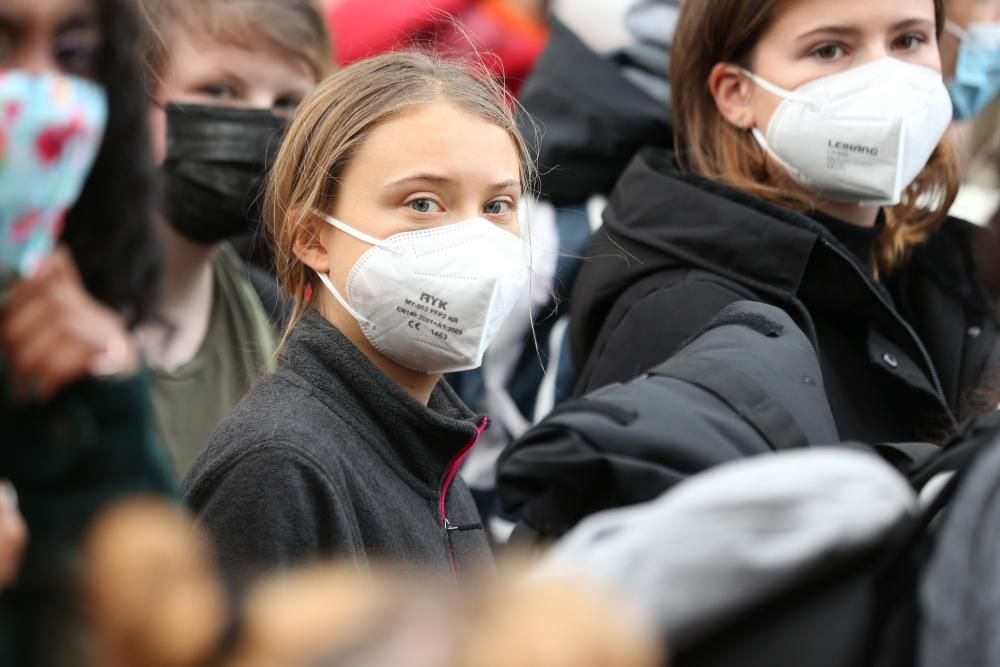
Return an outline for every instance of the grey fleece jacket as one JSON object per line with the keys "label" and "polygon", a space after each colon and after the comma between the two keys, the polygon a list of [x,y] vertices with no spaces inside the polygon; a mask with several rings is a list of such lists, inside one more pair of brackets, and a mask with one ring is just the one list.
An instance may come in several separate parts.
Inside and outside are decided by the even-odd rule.
{"label": "grey fleece jacket", "polygon": [[443,381],[435,390],[428,406],[422,405],[378,370],[346,337],[319,315],[309,314],[298,326],[288,342],[286,363],[259,382],[214,433],[184,481],[186,498],[215,542],[224,570],[238,582],[257,574],[323,558],[347,558],[366,566],[372,559],[460,572],[490,563],[489,547],[470,493],[455,473],[487,422],[475,416]]}

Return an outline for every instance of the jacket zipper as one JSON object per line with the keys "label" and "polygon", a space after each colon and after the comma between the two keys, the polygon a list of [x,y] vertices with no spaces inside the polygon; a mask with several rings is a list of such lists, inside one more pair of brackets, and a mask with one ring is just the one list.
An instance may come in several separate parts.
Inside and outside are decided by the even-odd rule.
{"label": "jacket zipper", "polygon": [[862,278],[865,285],[887,309],[909,334],[923,357],[938,399],[941,403],[953,425],[958,425],[944,394],[937,371],[930,356],[919,337],[909,324],[897,313],[895,309],[875,287],[870,284],[870,280],[859,267],[855,264],[854,260],[826,239],[822,239],[823,244],[845,260],[848,265]]}
{"label": "jacket zipper", "polygon": [[452,525],[448,519],[446,508],[446,498],[452,484],[462,465],[472,450],[479,441],[489,424],[489,418],[483,417],[477,426],[475,435],[452,460],[447,469],[447,473],[442,484],[439,503],[439,517],[445,529],[448,546],[450,564],[453,576],[457,583],[459,579],[454,551],[451,543],[450,532],[472,529],[468,527]]}

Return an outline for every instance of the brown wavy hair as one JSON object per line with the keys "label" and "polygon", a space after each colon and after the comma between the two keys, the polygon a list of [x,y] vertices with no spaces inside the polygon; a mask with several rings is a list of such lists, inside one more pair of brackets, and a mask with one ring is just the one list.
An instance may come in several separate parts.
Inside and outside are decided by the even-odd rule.
{"label": "brown wavy hair", "polygon": [[[694,0],[685,3],[680,16],[673,45],[670,72],[675,139],[681,164],[692,172],[793,210],[804,212],[816,209],[815,197],[792,180],[782,168],[770,159],[748,132],[729,123],[720,113],[707,84],[713,67],[719,63],[731,63],[747,68],[756,44],[782,10],[787,0]],[[936,149],[925,168],[904,193],[901,203],[886,210],[886,226],[875,248],[878,271],[887,274],[904,261],[910,248],[920,243],[942,223],[957,193],[960,177],[957,160],[949,143],[944,139]],[[934,0],[938,38],[945,24],[945,0]]]}
{"label": "brown wavy hair", "polygon": [[313,210],[329,211],[334,207],[341,175],[374,129],[401,112],[438,101],[446,101],[504,130],[512,138],[521,166],[521,180],[527,193],[537,180],[535,163],[515,119],[516,102],[499,82],[488,74],[482,62],[450,62],[422,52],[399,51],[363,60],[339,71],[322,83],[301,103],[288,130],[269,179],[264,206],[264,219],[274,247],[277,277],[293,308],[280,350],[291,331],[311,307],[308,295],[323,287],[313,271],[300,261],[293,251],[296,238],[314,221]]}

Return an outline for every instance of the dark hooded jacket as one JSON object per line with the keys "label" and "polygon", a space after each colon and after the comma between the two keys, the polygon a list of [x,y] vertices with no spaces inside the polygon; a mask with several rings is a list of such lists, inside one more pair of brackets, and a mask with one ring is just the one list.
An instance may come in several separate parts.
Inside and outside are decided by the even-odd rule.
{"label": "dark hooded jacket", "polygon": [[973,226],[950,218],[883,282],[875,281],[871,267],[848,250],[828,228],[814,219],[677,170],[671,153],[647,148],[633,160],[612,196],[603,230],[596,235],[573,293],[571,337],[574,361],[582,371],[577,388],[579,393],[633,377],[671,356],[728,304],[744,298],[783,307],[812,339],[819,356],[826,389],[841,438],[868,442],[894,442],[944,439],[993,366],[998,329],[994,310],[977,281],[971,245]]}
{"label": "dark hooded jacket", "polygon": [[687,478],[721,464],[746,457],[836,443],[840,440],[822,385],[818,362],[809,340],[781,309],[756,302],[736,302],[723,309],[693,340],[674,356],[628,383],[607,386],[580,399],[567,401],[503,452],[498,463],[498,490],[505,509],[521,519],[521,535],[535,533],[546,539],[558,539],[585,517],[604,510],[651,501]]}
{"label": "dark hooded jacket", "polygon": [[[622,69],[631,64],[627,52],[608,59],[597,54],[561,23],[553,20],[548,44],[521,93],[520,102],[529,115],[521,117],[522,130],[526,137],[535,139],[541,175],[540,194],[557,203],[575,203],[585,201],[595,194],[608,193],[636,152],[645,145],[671,146],[672,140],[669,118],[669,104],[656,100],[627,78]],[[667,72],[665,53],[663,75]]]}

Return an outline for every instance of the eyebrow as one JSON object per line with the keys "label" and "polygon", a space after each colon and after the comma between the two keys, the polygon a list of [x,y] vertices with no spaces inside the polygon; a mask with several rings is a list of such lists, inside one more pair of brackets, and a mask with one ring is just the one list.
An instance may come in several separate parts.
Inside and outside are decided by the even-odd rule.
{"label": "eyebrow", "polygon": [[[814,29],[809,32],[799,36],[797,40],[802,41],[810,39],[820,35],[830,35],[853,36],[862,31],[858,28],[853,26],[839,25],[830,25]],[[907,19],[896,23],[890,28],[891,32],[896,32],[912,28],[933,26],[934,22],[928,19],[923,19],[915,18],[913,19]]]}
{"label": "eyebrow", "polygon": [[[420,183],[432,183],[444,186],[455,186],[456,180],[446,176],[434,174],[417,174],[394,181],[385,186],[386,189],[396,188],[405,185]],[[504,190],[516,187],[521,188],[521,181],[514,179],[510,179],[490,186],[491,190]]]}
{"label": "eyebrow", "polygon": [[57,34],[82,29],[90,29],[99,27],[97,14],[95,10],[83,10],[71,16],[60,23],[56,32]]}
{"label": "eyebrow", "polygon": [[895,24],[892,28],[893,31],[899,31],[913,28],[926,27],[930,27],[933,29],[936,25],[935,21],[927,19],[919,19],[916,18],[905,20]]}

